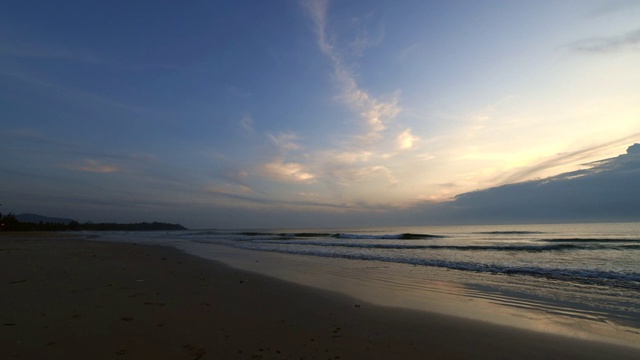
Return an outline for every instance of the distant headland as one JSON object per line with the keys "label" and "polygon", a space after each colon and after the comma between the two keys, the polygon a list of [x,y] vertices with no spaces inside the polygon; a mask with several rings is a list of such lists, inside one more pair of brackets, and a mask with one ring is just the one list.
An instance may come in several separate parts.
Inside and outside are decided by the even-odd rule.
{"label": "distant headland", "polygon": [[0,231],[80,231],[84,230],[91,231],[159,231],[182,230],[188,229],[179,224],[175,224],[160,222],[120,223],[94,223],[90,222],[80,223],[76,220],[64,218],[56,218],[33,214],[23,214],[15,215],[11,213],[4,215],[0,213]]}

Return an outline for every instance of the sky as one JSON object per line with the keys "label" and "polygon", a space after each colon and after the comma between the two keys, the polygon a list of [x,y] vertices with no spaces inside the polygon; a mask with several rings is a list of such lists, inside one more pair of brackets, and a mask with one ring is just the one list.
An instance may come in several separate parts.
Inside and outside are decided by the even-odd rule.
{"label": "sky", "polygon": [[618,158],[640,137],[640,0],[431,1],[229,0],[214,1],[3,1],[0,9],[0,212],[26,212],[98,222],[167,221],[195,228],[250,228],[419,225],[439,217],[436,211],[462,200],[469,193],[550,178],[595,167],[595,161]]}
{"label": "sky", "polygon": [[458,195],[451,201],[414,208],[411,214],[403,214],[407,218],[413,217],[413,221],[421,219],[429,224],[501,224],[601,222],[637,222],[640,218],[640,191],[637,186],[640,182],[640,143],[636,143],[628,148],[625,154],[587,164],[585,168],[542,179],[537,179],[483,189]]}

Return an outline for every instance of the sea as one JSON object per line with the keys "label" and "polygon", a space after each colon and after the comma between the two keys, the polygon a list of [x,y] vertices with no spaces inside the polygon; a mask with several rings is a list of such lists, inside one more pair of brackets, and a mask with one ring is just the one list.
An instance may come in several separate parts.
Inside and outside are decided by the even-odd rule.
{"label": "sea", "polygon": [[[305,284],[340,291],[373,303],[439,311],[437,302],[433,301],[433,293],[445,295],[443,309],[457,309],[463,317],[462,308],[481,321],[514,316],[531,327],[563,333],[583,335],[592,332],[633,342],[640,341],[640,223],[590,223],[586,224],[553,224],[399,227],[320,229],[277,229],[199,230],[150,233],[101,233],[100,237],[174,246],[192,254],[224,262],[230,265]],[[463,306],[453,307],[447,296],[462,298]]]}

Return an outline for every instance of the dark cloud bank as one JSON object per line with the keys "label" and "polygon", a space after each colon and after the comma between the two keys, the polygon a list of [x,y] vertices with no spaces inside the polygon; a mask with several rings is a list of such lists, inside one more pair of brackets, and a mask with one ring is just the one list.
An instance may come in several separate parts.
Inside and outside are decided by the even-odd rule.
{"label": "dark cloud bank", "polygon": [[533,223],[635,221],[640,221],[640,144],[634,144],[628,148],[627,153],[617,157],[586,164],[588,168],[543,179],[517,183],[458,195],[453,201],[432,206],[420,212],[421,218],[429,224]]}

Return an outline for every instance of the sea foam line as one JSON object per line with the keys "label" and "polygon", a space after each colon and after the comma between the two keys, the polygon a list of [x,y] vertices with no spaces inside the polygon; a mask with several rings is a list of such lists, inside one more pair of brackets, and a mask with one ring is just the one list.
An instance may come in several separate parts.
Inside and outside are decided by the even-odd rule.
{"label": "sea foam line", "polygon": [[361,243],[337,242],[298,240],[288,240],[284,241],[276,240],[261,240],[256,242],[268,244],[289,245],[303,245],[325,247],[359,248],[368,249],[381,249],[434,250],[479,251],[517,251],[534,252],[553,251],[576,250],[635,250],[640,249],[640,245],[600,245],[586,244],[582,245],[576,244],[531,245],[427,245],[405,244],[383,244],[379,243],[373,244],[369,243],[365,244]]}
{"label": "sea foam line", "polygon": [[546,278],[556,280],[569,281],[593,285],[599,285],[636,290],[640,290],[640,273],[628,273],[612,271],[599,271],[588,269],[568,269],[533,267],[525,267],[491,264],[485,264],[462,262],[457,262],[434,259],[410,258],[404,258],[392,257],[369,253],[365,254],[349,254],[332,252],[332,253],[312,251],[300,249],[267,248],[252,246],[252,243],[236,242],[230,242],[226,245],[244,249],[313,256],[336,258],[342,258],[354,260],[379,261],[413,265],[428,266],[458,270],[494,274],[530,276]]}

